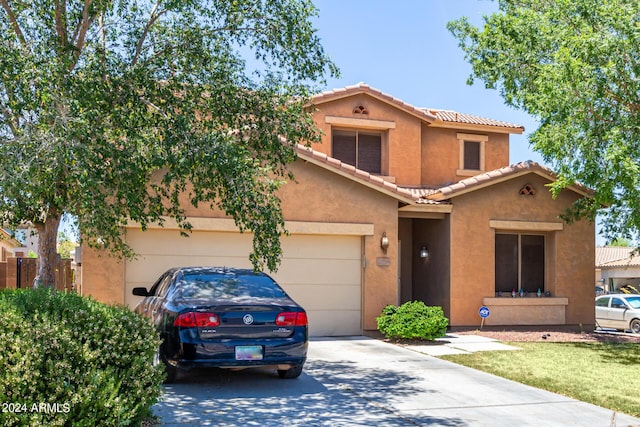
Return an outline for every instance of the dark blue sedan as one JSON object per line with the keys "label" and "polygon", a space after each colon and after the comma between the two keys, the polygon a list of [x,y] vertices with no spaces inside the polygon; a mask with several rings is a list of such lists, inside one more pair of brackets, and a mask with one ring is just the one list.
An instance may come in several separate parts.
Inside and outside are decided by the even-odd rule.
{"label": "dark blue sedan", "polygon": [[150,290],[135,287],[132,294],[145,297],[136,307],[135,311],[149,317],[158,329],[162,342],[157,355],[157,363],[165,363],[168,383],[175,380],[179,370],[197,367],[240,368],[273,367],[281,378],[296,378],[300,376],[306,359],[308,344],[308,320],[305,310],[292,300],[272,278],[265,274],[243,269],[208,267],[185,267],[170,269],[157,280]]}

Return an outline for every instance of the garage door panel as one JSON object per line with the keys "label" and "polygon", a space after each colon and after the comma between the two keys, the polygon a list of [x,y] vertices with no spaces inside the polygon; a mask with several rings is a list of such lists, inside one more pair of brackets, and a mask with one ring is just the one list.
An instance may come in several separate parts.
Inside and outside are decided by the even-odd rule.
{"label": "garage door panel", "polygon": [[360,318],[361,316],[360,311],[327,311],[313,310],[308,312],[309,322],[309,334],[312,336],[340,336],[361,335]]}
{"label": "garage door panel", "polygon": [[357,260],[299,259],[293,259],[284,258],[277,272],[271,276],[282,284],[319,284],[326,283],[349,284],[360,284],[360,266],[361,262]]}
{"label": "garage door panel", "polygon": [[192,256],[202,255],[211,256],[222,256],[232,253],[248,253],[252,247],[252,238],[251,234],[214,232],[193,232],[186,237],[180,235],[176,230],[152,230],[144,232],[137,231],[127,231],[127,240],[138,254],[157,255],[169,254]]}
{"label": "garage door panel", "polygon": [[[310,315],[310,335],[356,335],[361,333],[361,236],[291,235],[282,238],[283,257],[277,273],[271,275]],[[248,256],[252,249],[252,235],[239,233],[195,231],[188,237],[182,237],[174,230],[155,229],[144,232],[137,230],[127,230],[127,241],[140,258],[126,263],[126,301],[132,308],[140,298],[132,295],[131,290],[137,286],[150,287],[164,271],[172,267],[207,265],[252,268]]]}
{"label": "garage door panel", "polygon": [[[281,237],[281,243],[284,253],[288,253],[287,257],[293,259],[310,258],[314,259],[320,257],[337,260],[352,259],[360,259],[361,245],[361,240],[352,236],[309,236],[294,235]],[[304,243],[312,240],[312,245]]]}
{"label": "garage door panel", "polygon": [[326,311],[335,310],[350,310],[359,311],[361,304],[360,302],[361,294],[359,285],[343,286],[319,285],[312,286],[291,285],[287,286],[283,286],[292,298],[306,309],[309,308]]}

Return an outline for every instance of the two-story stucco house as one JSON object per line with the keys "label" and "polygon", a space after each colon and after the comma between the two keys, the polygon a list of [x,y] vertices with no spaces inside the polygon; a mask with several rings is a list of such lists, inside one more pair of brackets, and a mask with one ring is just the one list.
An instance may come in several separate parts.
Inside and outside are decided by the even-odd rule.
{"label": "two-story stucco house", "polygon": [[[568,225],[557,216],[578,198],[591,196],[589,190],[577,184],[553,199],[546,186],[555,179],[553,172],[535,163],[525,162],[509,166],[509,135],[524,132],[522,126],[450,111],[417,108],[369,86],[360,84],[314,96],[314,119],[324,133],[322,142],[309,148],[298,146],[298,159],[290,165],[297,181],[285,185],[279,194],[289,236],[283,237],[284,259],[275,277],[309,312],[311,335],[353,335],[376,329],[375,319],[385,305],[417,300],[443,307],[452,327],[480,326],[479,308],[486,305],[491,311],[484,325],[594,325],[593,293],[594,223],[581,221]],[[82,290],[101,300],[134,305],[133,286],[148,286],[167,268],[180,265],[250,266],[251,236],[239,233],[232,220],[207,208],[187,210],[195,231],[186,239],[170,226],[142,231],[134,225],[126,230],[127,240],[140,255],[139,259],[125,262],[102,257],[85,248],[82,263]]]}

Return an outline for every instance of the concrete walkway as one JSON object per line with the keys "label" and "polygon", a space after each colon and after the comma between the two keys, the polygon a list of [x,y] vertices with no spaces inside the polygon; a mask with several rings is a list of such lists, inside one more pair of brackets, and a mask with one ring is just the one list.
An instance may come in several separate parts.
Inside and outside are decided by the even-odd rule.
{"label": "concrete walkway", "polygon": [[507,345],[490,338],[473,335],[460,335],[449,333],[445,337],[436,339],[434,343],[404,345],[404,347],[417,352],[433,356],[437,356],[457,354],[466,354],[481,351],[490,351],[519,350],[518,347]]}
{"label": "concrete walkway", "polygon": [[163,401],[154,406],[154,414],[159,417],[163,426],[364,426],[368,427],[463,426],[511,427],[516,426],[586,426],[617,427],[640,426],[640,419],[521,384],[435,358],[426,353],[436,351],[481,351],[502,348],[498,342],[470,337],[448,336],[441,345],[403,347],[378,340],[362,337],[343,339],[316,339],[311,341],[308,361],[301,377],[295,380],[280,380],[274,371],[250,370],[237,372],[194,370],[177,383],[165,387],[166,392]]}

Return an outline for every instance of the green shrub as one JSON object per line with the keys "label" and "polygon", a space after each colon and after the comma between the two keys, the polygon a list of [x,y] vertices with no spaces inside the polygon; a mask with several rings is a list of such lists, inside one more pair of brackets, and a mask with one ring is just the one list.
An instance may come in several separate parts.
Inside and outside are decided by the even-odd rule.
{"label": "green shrub", "polygon": [[161,393],[162,369],[151,364],[159,343],[156,331],[147,320],[124,307],[109,306],[75,294],[41,289],[37,290],[0,290],[0,406],[0,426],[115,426],[140,425],[141,421],[150,415],[150,409]]}
{"label": "green shrub", "polygon": [[376,318],[378,328],[387,338],[398,339],[408,339],[433,340],[436,338],[445,336],[447,327],[449,322],[445,316],[441,307],[433,306],[427,306],[421,301],[414,301],[405,303],[398,307],[391,305],[386,306],[382,311],[381,316]]}

